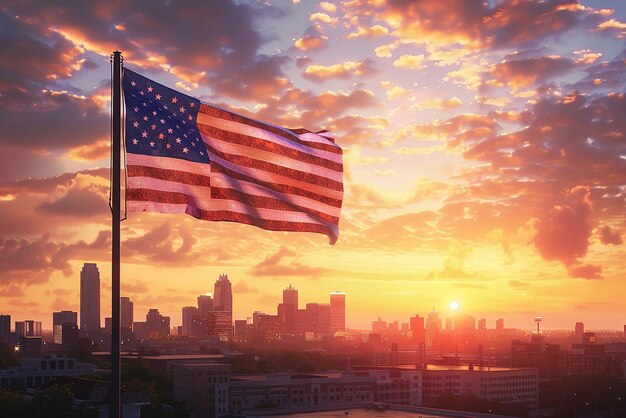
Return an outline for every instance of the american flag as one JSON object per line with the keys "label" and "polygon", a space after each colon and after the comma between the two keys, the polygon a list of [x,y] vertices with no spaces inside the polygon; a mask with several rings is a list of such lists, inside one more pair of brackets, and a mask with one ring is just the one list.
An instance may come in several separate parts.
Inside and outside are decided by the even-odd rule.
{"label": "american flag", "polygon": [[327,131],[313,132],[303,129],[288,129],[257,121],[205,103],[155,82],[128,69],[124,69],[123,89],[126,108],[125,139],[127,184],[126,207],[128,212],[147,211],[166,213],[185,213],[202,220],[240,222],[268,230],[314,232],[326,234],[333,245],[338,237],[338,225],[343,195],[343,163],[342,150]]}

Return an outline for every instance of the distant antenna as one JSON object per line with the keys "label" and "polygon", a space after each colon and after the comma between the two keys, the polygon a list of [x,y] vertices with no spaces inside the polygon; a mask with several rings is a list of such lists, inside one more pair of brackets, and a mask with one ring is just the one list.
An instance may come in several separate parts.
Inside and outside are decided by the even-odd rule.
{"label": "distant antenna", "polygon": [[540,334],[540,324],[542,321],[543,320],[541,316],[536,316],[534,319],[535,322],[537,326],[537,334]]}

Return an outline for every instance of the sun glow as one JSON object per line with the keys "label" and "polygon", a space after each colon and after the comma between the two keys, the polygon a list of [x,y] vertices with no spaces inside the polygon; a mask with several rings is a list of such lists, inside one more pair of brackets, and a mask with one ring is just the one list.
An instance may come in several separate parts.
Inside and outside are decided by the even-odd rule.
{"label": "sun glow", "polygon": [[457,301],[454,300],[449,303],[449,308],[454,311],[458,309],[459,307],[459,305]]}

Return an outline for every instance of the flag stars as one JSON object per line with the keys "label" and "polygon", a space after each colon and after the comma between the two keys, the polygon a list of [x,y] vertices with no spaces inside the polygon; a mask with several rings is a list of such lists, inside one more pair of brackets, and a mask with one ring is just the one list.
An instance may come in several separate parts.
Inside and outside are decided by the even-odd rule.
{"label": "flag stars", "polygon": [[139,123],[136,121],[134,122],[133,123],[133,127],[137,128],[139,127]]}
{"label": "flag stars", "polygon": [[160,123],[163,124],[165,124],[165,120],[164,119],[160,119]]}
{"label": "flag stars", "polygon": [[174,96],[171,100],[172,103],[175,104],[178,102],[178,99],[175,97]]}
{"label": "flag stars", "polygon": [[153,91],[153,87],[152,86],[148,86],[147,90],[148,92],[152,92]]}
{"label": "flag stars", "polygon": [[151,127],[152,130],[156,130],[156,125],[154,124],[152,124]]}
{"label": "flag stars", "polygon": [[172,128],[168,128],[167,132],[170,134],[174,133],[173,132],[173,129]]}
{"label": "flag stars", "polygon": [[131,81],[131,84],[133,87],[136,86],[136,82],[135,81]]}
{"label": "flag stars", "polygon": [[132,109],[136,112],[140,111],[138,110],[140,109],[136,106]]}
{"label": "flag stars", "polygon": [[146,116],[144,116],[143,119],[144,121],[148,121],[149,118]]}
{"label": "flag stars", "polygon": [[142,137],[144,138],[147,138],[148,137],[148,133],[144,130],[142,133]]}
{"label": "flag stars", "polygon": [[165,135],[162,133],[160,133],[158,137],[160,138],[158,139],[164,139]]}
{"label": "flag stars", "polygon": [[189,151],[190,150],[186,147],[184,147],[182,151],[184,152],[182,153],[188,153]]}
{"label": "flag stars", "polygon": [[179,110],[181,113],[185,113],[185,109],[186,110],[184,107],[180,107]]}
{"label": "flag stars", "polygon": [[132,140],[132,143],[135,145],[137,145],[139,141],[135,138],[135,139]]}
{"label": "flag stars", "polygon": [[162,96],[160,94],[156,94],[155,98],[158,100],[162,100],[161,99]]}
{"label": "flag stars", "polygon": [[171,149],[172,145],[171,147],[171,144],[167,143],[166,146],[167,149]]}
{"label": "flag stars", "polygon": [[149,143],[151,147],[154,147],[155,145],[154,141],[152,141]]}
{"label": "flag stars", "polygon": [[176,143],[180,144],[181,142],[181,140],[178,136],[176,139]]}

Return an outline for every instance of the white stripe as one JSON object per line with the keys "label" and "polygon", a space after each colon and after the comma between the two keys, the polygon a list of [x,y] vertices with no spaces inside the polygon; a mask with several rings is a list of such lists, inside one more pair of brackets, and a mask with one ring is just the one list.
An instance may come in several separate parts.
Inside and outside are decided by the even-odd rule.
{"label": "white stripe", "polygon": [[261,181],[268,182],[278,183],[291,186],[296,187],[338,200],[342,200],[343,192],[331,189],[318,185],[283,176],[275,173],[266,172],[266,171],[249,167],[242,167],[236,164],[231,163],[209,152],[209,158],[214,162],[225,168]]}
{"label": "white stripe", "polygon": [[[245,214],[252,217],[264,220],[289,222],[292,223],[304,223],[321,225],[329,229],[334,236],[338,236],[338,226],[328,222],[315,218],[310,215],[304,213],[279,210],[255,208],[236,201],[226,200],[215,200],[211,202],[211,209],[199,206],[199,208],[210,212],[217,211],[227,211]],[[179,204],[163,203],[147,201],[127,201],[127,212],[151,211],[155,211],[163,213],[186,213],[187,204]]]}
{"label": "white stripe", "polygon": [[[340,208],[330,206],[312,199],[305,197],[271,191],[264,187],[247,182],[240,181],[218,173],[214,173],[211,177],[211,187],[225,188],[239,191],[249,195],[273,198],[305,208],[306,208],[338,218],[340,215]],[[128,178],[127,183],[129,189],[151,189],[168,192],[183,193],[194,197],[200,202],[209,201],[212,199],[211,194],[211,188],[202,186],[184,184],[176,182],[148,177],[137,176]]]}
{"label": "white stripe", "polygon": [[206,176],[210,176],[210,164],[206,163],[189,161],[177,158],[156,156],[139,154],[127,153],[126,156],[126,166],[134,165],[157,168],[181,171]]}
{"label": "white stripe", "polygon": [[[310,142],[322,143],[327,144],[331,144],[337,147],[340,147],[328,138],[334,138],[333,134],[329,132],[325,132],[319,134],[311,132],[300,134],[297,136],[302,140]],[[332,154],[335,155],[342,155],[340,154]]]}
{"label": "white stripe", "polygon": [[[313,155],[342,164],[342,154],[338,154],[327,151],[309,147],[305,145],[287,139],[270,131],[240,123],[226,120],[199,112],[196,119],[197,123],[214,127],[235,133],[254,137],[263,140],[281,145]],[[335,143],[320,135],[312,133],[308,133],[297,135],[291,132],[287,132],[305,141],[320,143],[339,148]],[[284,128],[278,127],[277,128],[284,130]]]}
{"label": "white stripe", "polygon": [[303,162],[298,160],[294,160],[278,154],[240,145],[228,143],[217,138],[210,137],[204,134],[201,134],[203,141],[216,150],[226,153],[254,159],[284,167],[317,175],[323,177],[331,179],[340,183],[343,178],[343,173],[336,171],[314,164]]}

